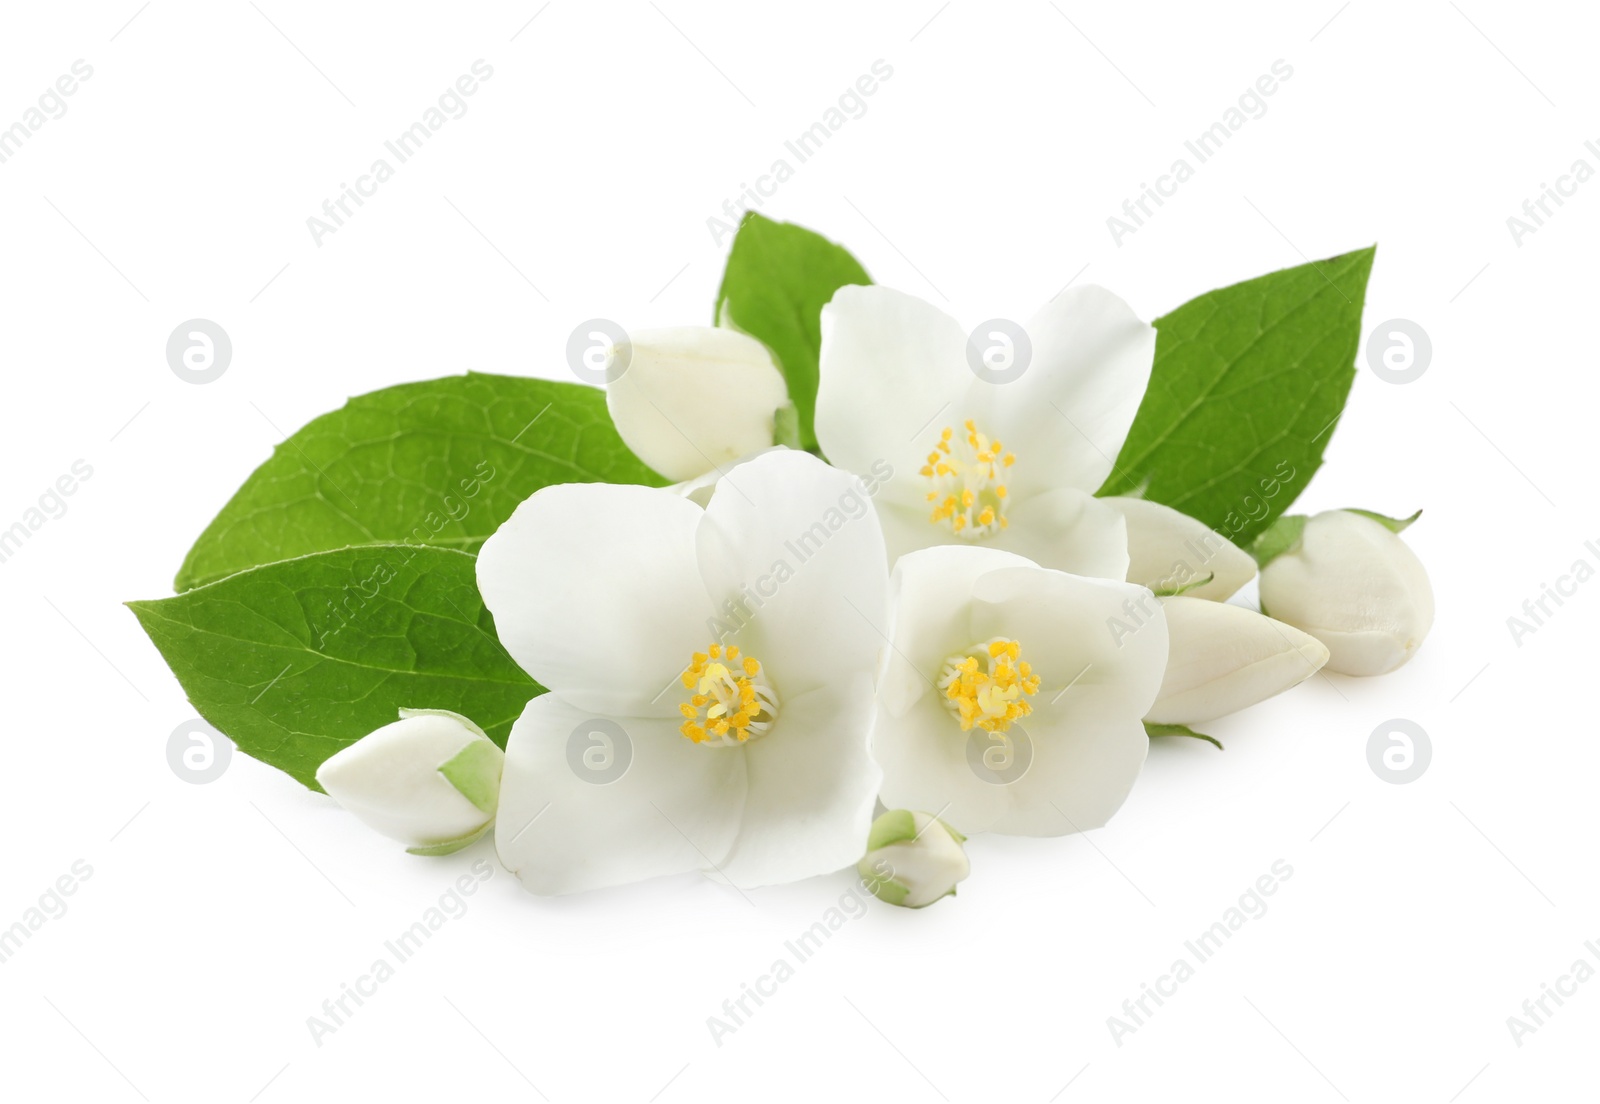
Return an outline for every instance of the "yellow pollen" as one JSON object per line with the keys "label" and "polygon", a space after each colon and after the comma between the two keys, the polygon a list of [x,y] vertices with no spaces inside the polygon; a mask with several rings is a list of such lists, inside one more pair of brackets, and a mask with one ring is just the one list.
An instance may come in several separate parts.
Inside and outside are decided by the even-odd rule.
{"label": "yellow pollen", "polygon": [[998,637],[944,661],[939,678],[945,706],[958,721],[963,732],[976,727],[991,733],[1004,734],[1014,722],[1031,714],[1032,706],[1027,699],[1037,694],[1041,681],[1027,662],[1020,660],[1020,644],[1014,640]]}
{"label": "yellow pollen", "polygon": [[989,438],[977,428],[973,419],[964,423],[965,434],[958,437],[952,427],[944,427],[920,474],[932,486],[925,496],[930,505],[929,519],[932,524],[947,526],[951,532],[965,539],[979,539],[993,535],[1008,526],[1006,509],[1009,492],[1003,472],[1015,463],[1015,455],[1004,451],[1000,442]]}
{"label": "yellow pollen", "polygon": [[685,720],[678,731],[691,742],[708,746],[738,746],[767,732],[775,720],[778,702],[775,692],[764,677],[762,664],[749,654],[742,655],[738,646],[713,644],[703,652],[696,652],[680,677],[683,687],[692,693],[677,707]]}

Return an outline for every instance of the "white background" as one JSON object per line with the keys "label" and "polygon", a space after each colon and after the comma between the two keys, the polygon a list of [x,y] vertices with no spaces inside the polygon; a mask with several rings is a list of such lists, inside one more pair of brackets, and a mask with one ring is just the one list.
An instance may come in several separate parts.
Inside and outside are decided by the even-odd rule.
{"label": "white background", "polygon": [[[1505,1022],[1600,939],[1592,692],[1600,584],[1586,585],[1518,647],[1505,622],[1600,539],[1591,485],[1598,181],[1587,184],[1519,247],[1505,221],[1599,139],[1594,14],[1558,3],[1141,4],[924,2],[397,5],[125,1],[93,5],[7,4],[0,31],[0,127],[17,120],[80,57],[94,75],[0,171],[0,324],[5,373],[0,529],[82,458],[94,474],[0,571],[5,696],[0,927],[10,925],[80,858],[94,873],[0,971],[0,1082],[8,1099],[245,1101],[445,1098],[676,1100],[867,1098],[1046,1101],[1160,1099],[1487,1101],[1566,1098],[1591,1077],[1600,983],[1587,983],[1518,1047]],[[1149,319],[1209,288],[1379,241],[1364,325],[1412,318],[1432,335],[1434,362],[1418,382],[1396,387],[1363,366],[1324,468],[1298,505],[1428,512],[1408,536],[1431,570],[1438,624],[1414,663],[1382,680],[1321,679],[1211,728],[1228,746],[1158,745],[1128,804],[1106,830],[1057,840],[975,839],[961,897],[916,914],[877,905],[846,925],[719,1048],[706,1024],[851,886],[846,874],[742,896],[691,877],[557,901],[530,897],[504,871],[320,1047],[306,1023],[491,847],[426,862],[409,856],[276,771],[239,755],[220,781],[191,786],[167,767],[166,738],[195,713],[121,601],[163,596],[189,542],[281,436],[360,391],[475,369],[563,378],[567,334],[596,314],[634,326],[708,322],[724,254],[705,224],[879,58],[894,76],[763,208],[842,240],[880,281],[926,297],[965,321],[1026,316],[1073,278],[1112,286]],[[495,73],[450,123],[337,233],[315,245],[305,223],[480,57]],[[1105,222],[1281,57],[1294,75],[1147,225],[1115,245]],[[1280,858],[1294,869],[1269,906],[1119,1047],[1106,1024]],[[235,357],[221,380],[195,387],[168,370],[163,347],[176,324],[198,316],[226,327]],[[1415,783],[1386,783],[1366,763],[1373,728],[1401,716],[1427,729],[1434,759]]]}

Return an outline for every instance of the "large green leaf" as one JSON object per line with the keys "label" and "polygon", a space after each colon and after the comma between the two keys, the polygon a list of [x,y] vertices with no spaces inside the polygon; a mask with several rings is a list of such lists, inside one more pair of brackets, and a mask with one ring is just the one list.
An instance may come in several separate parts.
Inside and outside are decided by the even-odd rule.
{"label": "large green leaf", "polygon": [[381,543],[420,543],[474,552],[531,493],[549,484],[600,481],[660,485],[662,480],[634,457],[611,426],[602,391],[572,383],[473,373],[390,387],[351,399],[343,408],[313,420],[282,443],[233,496],[190,549],[174,585],[180,592],[257,565],[346,546]]}
{"label": "large green leaf", "polygon": [[820,311],[841,286],[873,283],[863,267],[842,247],[799,225],[777,222],[752,212],[745,214],[731,248],[717,300],[715,321],[752,335],[767,345],[779,362],[798,415],[801,446],[815,450],[817,443],[813,426],[817,390],[820,346]]}
{"label": "large green leaf", "polygon": [[1150,385],[1102,495],[1138,493],[1193,516],[1242,546],[1287,509],[1316,472],[1354,379],[1364,297],[1376,246],[1293,268],[1206,293],[1156,320],[1157,345]]}
{"label": "large green leaf", "polygon": [[247,754],[279,768],[314,789],[316,768],[331,755],[397,717],[400,708],[446,709],[471,718],[501,747],[527,700],[543,691],[504,651],[476,587],[474,555],[426,546],[389,544],[330,551],[252,568],[168,599],[128,603],[200,714]]}

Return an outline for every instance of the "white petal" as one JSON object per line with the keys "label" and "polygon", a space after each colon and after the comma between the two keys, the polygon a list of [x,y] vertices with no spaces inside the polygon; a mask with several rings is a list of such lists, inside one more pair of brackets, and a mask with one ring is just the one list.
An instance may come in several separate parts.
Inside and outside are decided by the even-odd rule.
{"label": "white petal", "polygon": [[536,680],[583,710],[622,715],[675,715],[676,703],[660,696],[705,643],[706,622],[711,610],[698,567],[694,534],[704,512],[690,501],[667,490],[612,484],[565,484],[544,488],[525,501],[482,547],[477,562],[478,585],[506,650]]}
{"label": "white petal", "polygon": [[[892,646],[887,654],[879,691],[880,700],[891,717],[902,717],[923,695],[939,696],[934,684],[944,660],[967,650],[983,638],[974,638],[970,618],[970,595],[979,577],[1001,568],[1034,566],[1022,557],[985,546],[943,545],[903,555],[896,562],[890,585],[893,614]],[[920,808],[915,802],[894,807]]]}
{"label": "white petal", "polygon": [[[1122,803],[1143,762],[1148,744],[1139,718],[1155,695],[1167,651],[1161,610],[1147,591],[1124,583],[1085,579],[1013,562],[980,573],[960,591],[953,571],[942,578],[937,570],[981,554],[974,550],[938,549],[907,557],[895,573],[903,582],[897,611],[896,644],[932,627],[949,639],[965,638],[948,653],[954,655],[996,635],[1014,638],[1045,683],[1032,701],[1036,712],[1022,723],[1032,752],[1024,774],[1007,783],[972,765],[994,741],[980,731],[964,733],[935,692],[923,692],[907,707],[908,686],[903,678],[898,700],[888,697],[894,686],[887,682],[875,732],[875,751],[885,771],[882,800],[887,806],[934,810],[960,831],[1054,836],[1101,825]],[[1143,603],[1143,628],[1130,634],[1115,634],[1107,622],[1129,616],[1125,603]],[[966,631],[950,624],[949,607],[966,610]]]}
{"label": "white petal", "polygon": [[1009,526],[989,542],[995,547],[1021,555],[1044,567],[1092,577],[1121,580],[1127,576],[1128,554],[1125,522],[1120,512],[1091,495],[1068,486],[1063,488],[1017,500],[1008,513]]}
{"label": "white petal", "polygon": [[883,641],[873,627],[887,623],[887,559],[877,516],[856,477],[801,451],[777,450],[749,460],[723,478],[707,508],[697,534],[700,569],[723,629],[715,639],[736,644],[759,660],[782,700],[874,670]]}
{"label": "white petal", "polygon": [[870,672],[862,672],[855,677],[783,702],[773,730],[745,746],[748,791],[738,836],[727,859],[719,864],[721,877],[744,888],[788,882],[823,874],[854,864],[863,851],[882,774],[867,750],[875,706]]}
{"label": "white petal", "polygon": [[1074,487],[1093,494],[1109,475],[1148,385],[1157,333],[1113,293],[1094,285],[1066,289],[1025,325],[1033,349],[1028,368],[1012,383],[977,385],[991,393],[989,423],[978,426],[1018,457],[1011,476],[1014,492],[1022,497],[1060,487]]}
{"label": "white petal", "polygon": [[714,469],[692,478],[671,485],[667,489],[688,499],[703,509],[708,505],[719,482],[728,474],[736,470],[739,466],[760,455],[781,449],[786,446],[774,445],[767,448],[761,449],[729,464],[723,465],[720,470]]}
{"label": "white petal", "polygon": [[881,493],[885,501],[920,506],[925,489],[917,473],[943,425],[959,425],[956,408],[974,380],[966,359],[966,334],[954,319],[920,299],[881,286],[842,286],[821,312],[820,375],[815,430],[822,452],[835,464],[862,475],[891,468],[894,473]]}
{"label": "white petal", "polygon": [[1219,533],[1180,511],[1149,500],[1127,497],[1109,497],[1098,500],[1120,512],[1126,521],[1129,557],[1128,580],[1158,591],[1173,591],[1209,574],[1214,577],[1210,581],[1182,592],[1187,596],[1224,601],[1257,574],[1254,558]]}
{"label": "white petal", "polygon": [[1188,597],[1163,598],[1171,644],[1168,666],[1158,699],[1145,717],[1155,723],[1195,724],[1224,716],[1283,692],[1314,674],[1328,660],[1328,649],[1316,639],[1288,625],[1238,606]]}
{"label": "white petal", "polygon": [[1281,620],[1311,633],[1329,649],[1328,669],[1348,675],[1367,676],[1390,672],[1409,660],[1432,627],[1435,601],[1425,567],[1404,540],[1381,523],[1346,510],[1322,512],[1306,522],[1299,547],[1272,560],[1262,572],[1261,597],[1263,608]]}
{"label": "white petal", "polygon": [[[662,875],[714,868],[724,860],[737,832],[745,795],[745,749],[697,747],[682,736],[673,720],[598,717],[551,694],[532,699],[515,725],[508,742],[495,839],[500,861],[536,894],[562,894],[629,883]],[[614,734],[590,735],[607,722],[621,726],[626,738],[618,740]],[[622,776],[604,783],[624,752],[630,757]],[[600,758],[582,759],[586,748]],[[609,741],[611,762],[604,758]]]}
{"label": "white petal", "polygon": [[671,480],[685,480],[722,467],[745,455],[773,444],[775,410],[789,402],[785,381],[767,349],[758,340],[730,329],[703,327],[686,327],[637,332],[616,353],[627,358],[627,369],[607,387],[607,406],[619,434],[639,459]]}
{"label": "white petal", "polygon": [[977,633],[1016,639],[1041,682],[1032,715],[1021,722],[1033,743],[1034,759],[1028,773],[1011,785],[1011,811],[988,830],[1021,835],[1060,835],[1102,826],[1122,804],[1138,776],[1149,746],[1141,719],[1159,692],[1168,653],[1166,619],[1160,602],[1142,586],[1052,572],[1012,568],[987,574],[974,586],[972,624]]}
{"label": "white petal", "polygon": [[501,753],[471,722],[445,711],[405,711],[410,715],[372,732],[324,761],[316,772],[318,784],[343,807],[378,832],[414,847],[430,847],[468,836],[484,827],[495,812],[477,807],[440,772],[440,768],[474,742],[486,743],[497,761]]}

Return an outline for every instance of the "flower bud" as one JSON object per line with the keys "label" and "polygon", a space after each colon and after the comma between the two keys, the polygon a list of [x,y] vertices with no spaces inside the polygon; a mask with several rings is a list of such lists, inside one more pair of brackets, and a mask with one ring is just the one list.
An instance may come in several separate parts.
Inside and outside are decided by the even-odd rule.
{"label": "flower bud", "polygon": [[1396,521],[1354,511],[1333,510],[1305,519],[1284,519],[1280,522],[1304,523],[1297,542],[1267,562],[1261,571],[1260,592],[1263,609],[1278,619],[1305,630],[1326,645],[1330,654],[1328,669],[1349,675],[1371,676],[1393,671],[1408,661],[1431,629],[1434,613],[1433,593],[1425,567],[1398,534],[1412,520]]}
{"label": "flower bud", "polygon": [[626,368],[607,386],[607,406],[617,430],[627,445],[644,463],[672,481],[687,481],[775,443],[780,415],[790,405],[785,381],[772,355],[760,341],[730,328],[682,327],[638,332],[614,348],[613,357]]}
{"label": "flower bud", "polygon": [[317,783],[344,808],[378,832],[407,844],[411,854],[443,855],[461,849],[480,837],[495,820],[504,755],[502,751],[470,719],[445,710],[401,709],[401,719],[371,733],[327,759],[316,771]]}
{"label": "flower bud", "polygon": [[1199,521],[1175,509],[1144,499],[1115,496],[1099,500],[1121,512],[1126,523],[1130,564],[1126,581],[1145,586],[1159,594],[1181,593],[1192,597],[1223,601],[1256,576],[1256,563],[1247,552]]}
{"label": "flower bud", "polygon": [[1145,720],[1160,724],[1193,724],[1227,715],[1283,692],[1315,673],[1328,660],[1328,649],[1306,633],[1240,606],[1188,597],[1162,598],[1169,638],[1169,659],[1160,691]]}
{"label": "flower bud", "polygon": [[877,818],[870,828],[867,853],[858,864],[858,873],[867,889],[888,903],[909,908],[922,908],[956,892],[956,886],[971,870],[962,845],[966,838],[930,814],[896,809]]}

